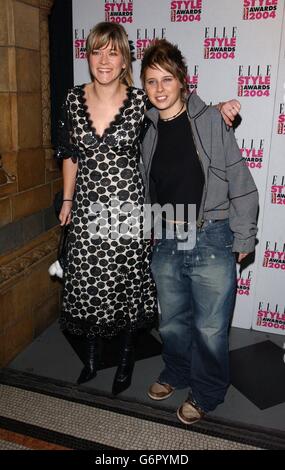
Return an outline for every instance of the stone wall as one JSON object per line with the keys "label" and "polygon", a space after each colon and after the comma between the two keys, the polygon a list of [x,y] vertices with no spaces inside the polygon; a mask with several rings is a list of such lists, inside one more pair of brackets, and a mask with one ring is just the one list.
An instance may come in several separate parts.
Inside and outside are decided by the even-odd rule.
{"label": "stone wall", "polygon": [[61,284],[50,279],[47,268],[56,257],[57,242],[59,229],[52,206],[53,196],[62,186],[61,174],[54,161],[50,140],[50,94],[48,16],[54,0],[0,0],[0,152],[1,156],[0,165],[0,366],[5,365],[53,321],[59,312]]}

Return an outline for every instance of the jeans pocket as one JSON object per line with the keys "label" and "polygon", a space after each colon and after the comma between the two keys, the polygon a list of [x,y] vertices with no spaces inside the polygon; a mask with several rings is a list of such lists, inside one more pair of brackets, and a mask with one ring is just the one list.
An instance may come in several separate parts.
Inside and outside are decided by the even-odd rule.
{"label": "jeans pocket", "polygon": [[233,233],[229,226],[229,221],[226,219],[215,223],[211,223],[206,227],[205,232],[207,243],[211,246],[218,248],[230,250],[232,249],[233,241]]}

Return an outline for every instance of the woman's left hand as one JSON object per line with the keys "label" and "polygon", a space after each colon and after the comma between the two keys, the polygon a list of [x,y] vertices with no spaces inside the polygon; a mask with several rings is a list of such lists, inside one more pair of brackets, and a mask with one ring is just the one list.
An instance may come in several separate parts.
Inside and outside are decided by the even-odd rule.
{"label": "woman's left hand", "polygon": [[249,254],[247,253],[239,253],[238,258],[238,262],[241,263],[241,261]]}
{"label": "woman's left hand", "polygon": [[219,103],[218,107],[226,124],[231,127],[234,120],[241,108],[241,103],[237,100],[233,99],[223,103]]}

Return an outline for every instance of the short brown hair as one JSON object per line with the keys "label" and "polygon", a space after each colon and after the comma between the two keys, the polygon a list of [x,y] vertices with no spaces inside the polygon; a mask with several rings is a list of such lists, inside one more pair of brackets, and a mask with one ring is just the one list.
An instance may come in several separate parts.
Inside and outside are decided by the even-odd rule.
{"label": "short brown hair", "polygon": [[165,39],[157,40],[144,51],[144,55],[141,66],[141,73],[140,75],[143,86],[145,85],[146,68],[155,68],[158,66],[166,70],[179,80],[183,88],[183,92],[184,98],[189,93],[187,81],[187,66],[184,58],[177,45],[173,45]]}
{"label": "short brown hair", "polygon": [[124,28],[120,24],[107,22],[100,22],[92,28],[88,36],[87,41],[86,47],[87,51],[87,55],[88,61],[93,49],[95,48],[99,49],[106,46],[110,43],[117,49],[121,52],[126,66],[121,75],[120,80],[124,83],[129,86],[133,85],[133,79],[130,47],[127,34]]}

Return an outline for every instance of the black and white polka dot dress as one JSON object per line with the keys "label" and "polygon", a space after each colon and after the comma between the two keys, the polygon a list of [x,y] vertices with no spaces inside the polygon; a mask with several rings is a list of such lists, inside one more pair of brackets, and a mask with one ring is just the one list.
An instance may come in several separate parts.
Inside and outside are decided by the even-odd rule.
{"label": "black and white polka dot dress", "polygon": [[142,231],[143,225],[142,211],[144,199],[142,179],[139,170],[138,138],[143,117],[145,98],[144,91],[129,86],[127,97],[113,121],[101,137],[97,135],[88,115],[83,84],[70,90],[62,109],[62,117],[59,124],[58,158],[71,158],[78,161],[78,170],[76,188],[68,239],[68,261],[64,279],[63,307],[60,321],[62,329],[67,329],[72,333],[92,338],[96,335],[105,336],[113,336],[123,329],[135,330],[155,321],[157,312],[155,289],[150,270],[150,258],[151,250],[149,241],[143,239]]}

